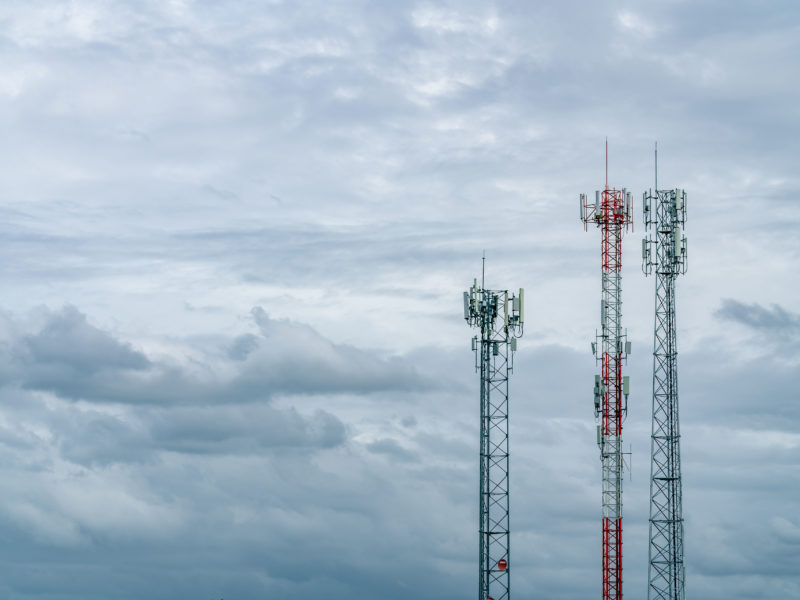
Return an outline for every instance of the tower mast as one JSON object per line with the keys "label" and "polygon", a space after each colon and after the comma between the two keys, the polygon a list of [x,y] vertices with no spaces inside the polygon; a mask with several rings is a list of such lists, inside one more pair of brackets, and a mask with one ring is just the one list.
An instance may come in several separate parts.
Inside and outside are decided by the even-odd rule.
{"label": "tower mast", "polygon": [[680,189],[659,190],[644,192],[643,212],[646,228],[652,232],[649,237],[642,240],[643,268],[646,275],[655,274],[655,307],[650,499],[649,540],[648,600],[684,600],[684,584],[683,529],[677,365],[677,348],[675,318],[675,279],[687,269],[686,239],[680,231],[686,220],[686,193]]}
{"label": "tower mast", "polygon": [[600,451],[602,479],[602,600],[622,600],[622,476],[623,470],[622,427],[627,411],[627,400],[629,392],[629,377],[622,375],[622,368],[630,351],[630,344],[621,324],[622,311],[621,290],[622,244],[623,233],[632,225],[632,196],[625,190],[609,189],[607,180],[608,148],[606,140],[606,182],[604,190],[595,192],[595,203],[589,204],[585,194],[580,194],[580,215],[586,229],[589,223],[594,223],[601,231],[601,328],[591,346],[597,363],[601,368],[601,374],[595,376],[594,399],[594,410],[597,421],[597,441]]}
{"label": "tower mast", "polygon": [[510,295],[507,290],[485,290],[483,278],[479,286],[477,277],[471,288],[464,295],[464,317],[468,324],[480,330],[480,335],[472,338],[476,370],[480,371],[480,442],[479,465],[479,583],[478,600],[508,600],[510,596],[510,569],[509,478],[509,435],[508,422],[509,376],[513,369],[513,358],[518,338],[522,336],[524,317],[524,290],[520,289],[518,296]]}

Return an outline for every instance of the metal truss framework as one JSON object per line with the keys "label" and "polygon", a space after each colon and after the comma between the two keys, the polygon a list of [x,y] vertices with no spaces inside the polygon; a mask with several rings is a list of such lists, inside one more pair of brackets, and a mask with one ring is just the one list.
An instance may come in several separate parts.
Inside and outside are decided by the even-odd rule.
{"label": "metal truss framework", "polygon": [[522,334],[524,313],[522,288],[517,296],[509,296],[508,290],[486,290],[475,281],[473,287],[464,294],[464,315],[469,324],[480,329],[480,336],[475,336],[472,343],[480,376],[479,537],[479,600],[508,600],[510,596],[510,569],[509,476],[509,437],[508,420],[509,376],[513,369],[513,354],[516,349],[516,341]]}
{"label": "metal truss framework", "polygon": [[686,217],[685,191],[679,189],[644,192],[644,220],[648,229],[653,228],[653,233],[649,239],[643,239],[643,269],[648,276],[655,271],[655,307],[650,499],[648,593],[649,600],[684,600],[685,591],[679,413],[678,397],[677,348],[675,318],[675,280],[678,275],[685,273],[687,264],[686,241],[680,232]]}
{"label": "metal truss framework", "polygon": [[631,213],[632,205],[630,194],[624,190],[608,189],[607,176],[605,190],[596,192],[595,204],[588,204],[584,193],[580,198],[581,218],[585,226],[592,222],[601,230],[602,280],[601,301],[601,330],[596,335],[596,342],[592,344],[593,353],[601,367],[601,374],[595,377],[594,400],[595,416],[599,421],[597,432],[597,442],[600,449],[602,469],[602,600],[622,600],[622,474],[624,468],[622,446],[622,425],[627,412],[627,399],[629,391],[629,378],[622,375],[622,368],[630,351],[630,344],[622,328],[621,267],[623,234],[632,223]]}

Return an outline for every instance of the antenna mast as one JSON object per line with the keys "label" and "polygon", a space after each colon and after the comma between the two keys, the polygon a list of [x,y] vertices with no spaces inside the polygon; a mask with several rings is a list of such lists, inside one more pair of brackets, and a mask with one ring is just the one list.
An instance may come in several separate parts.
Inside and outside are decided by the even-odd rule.
{"label": "antenna mast", "polygon": [[686,193],[680,189],[657,190],[644,193],[643,213],[646,230],[653,230],[649,237],[642,240],[643,270],[647,276],[655,272],[655,306],[652,431],[651,438],[651,463],[649,541],[648,600],[685,600],[685,579],[684,566],[682,500],[677,365],[677,347],[675,317],[675,279],[687,270],[686,238],[680,233],[686,218]]}
{"label": "antenna mast", "polygon": [[654,162],[655,182],[654,189],[658,190],[657,179],[658,174],[657,145],[657,141],[655,141],[655,147],[654,154],[655,152]]}
{"label": "antenna mast", "polygon": [[472,338],[472,348],[475,353],[475,365],[480,374],[479,535],[479,581],[478,600],[510,600],[510,591],[509,458],[508,403],[509,391],[508,383],[518,339],[522,336],[524,317],[524,290],[520,288],[518,296],[510,295],[507,290],[487,290],[482,282],[479,287],[476,277],[471,288],[464,293],[464,317],[470,326],[480,329],[480,335]]}
{"label": "antenna mast", "polygon": [[622,445],[622,425],[627,412],[627,402],[629,391],[629,376],[622,376],[622,367],[626,362],[631,348],[621,324],[622,311],[621,292],[622,235],[632,224],[632,195],[625,190],[609,189],[607,177],[608,159],[606,138],[606,183],[604,191],[595,191],[595,202],[589,205],[585,194],[580,194],[580,216],[585,228],[592,222],[601,230],[601,331],[596,333],[596,341],[591,344],[597,363],[601,368],[601,374],[595,376],[594,397],[594,412],[597,423],[597,436],[602,468],[602,600],[622,600],[622,475],[624,467]]}

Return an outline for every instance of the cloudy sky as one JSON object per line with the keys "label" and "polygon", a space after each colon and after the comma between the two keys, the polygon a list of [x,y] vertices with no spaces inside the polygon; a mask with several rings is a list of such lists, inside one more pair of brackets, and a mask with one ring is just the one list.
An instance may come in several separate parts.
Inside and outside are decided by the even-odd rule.
{"label": "cloudy sky", "polygon": [[478,383],[460,301],[486,253],[488,286],[526,289],[527,326],[512,381],[512,580],[516,598],[576,600],[600,595],[600,463],[594,435],[590,341],[599,322],[599,233],[579,224],[577,198],[604,185],[603,139],[609,140],[609,184],[635,191],[638,226],[624,241],[624,321],[632,341],[630,414],[624,438],[632,453],[624,498],[626,594],[643,598],[646,588],[653,281],[641,275],[639,197],[653,182],[653,141],[659,140],[659,183],[687,189],[689,273],[678,281],[678,299],[687,594],[705,600],[800,598],[800,407],[799,160],[800,148],[800,6],[789,0],[610,2],[377,1],[9,0],[0,5],[0,477],[0,598],[37,600],[460,599],[474,596],[477,580]]}

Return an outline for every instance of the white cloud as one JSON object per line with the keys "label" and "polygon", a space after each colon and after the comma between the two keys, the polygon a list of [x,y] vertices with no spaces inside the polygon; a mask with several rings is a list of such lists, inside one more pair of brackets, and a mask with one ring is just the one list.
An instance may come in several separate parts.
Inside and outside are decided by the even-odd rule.
{"label": "white cloud", "polygon": [[621,28],[631,33],[648,38],[653,37],[655,30],[651,23],[650,23],[639,14],[631,11],[621,11],[617,16],[617,21]]}

